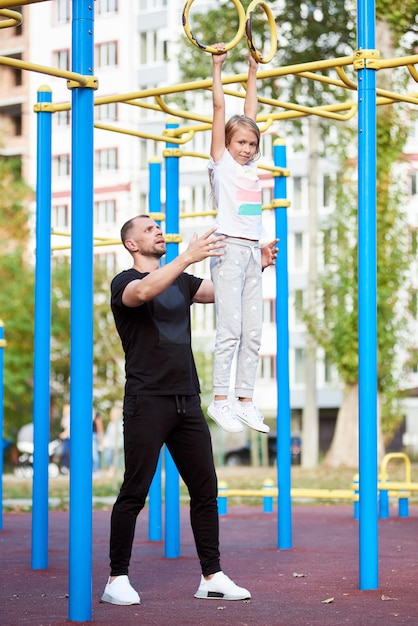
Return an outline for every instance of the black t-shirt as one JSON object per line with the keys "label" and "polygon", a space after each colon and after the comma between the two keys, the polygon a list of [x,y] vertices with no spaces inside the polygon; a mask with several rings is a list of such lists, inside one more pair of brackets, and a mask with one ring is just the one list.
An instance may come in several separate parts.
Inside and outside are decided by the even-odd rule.
{"label": "black t-shirt", "polygon": [[133,280],[144,278],[148,274],[139,272],[132,268],[117,275],[113,280],[111,286],[111,306],[117,328],[125,354],[126,395],[194,395],[200,392],[199,383],[191,347],[190,308],[194,296],[201,285],[202,280],[184,272],[162,293],[152,300],[134,308],[123,305],[121,297],[127,284]]}

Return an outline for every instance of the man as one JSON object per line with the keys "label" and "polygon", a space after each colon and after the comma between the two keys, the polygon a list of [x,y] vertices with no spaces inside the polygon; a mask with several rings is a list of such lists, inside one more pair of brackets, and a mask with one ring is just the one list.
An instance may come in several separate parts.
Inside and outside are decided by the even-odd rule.
{"label": "man", "polygon": [[[215,236],[213,228],[200,237],[194,235],[187,249],[166,265],[160,266],[160,259],[167,251],[161,228],[149,216],[141,215],[128,221],[121,229],[122,242],[133,258],[133,267],[114,277],[111,287],[111,307],[125,354],[126,381],[123,412],[124,422],[125,475],[111,517],[110,552],[110,574],[101,601],[121,605],[140,604],[139,595],[130,584],[128,573],[137,516],[143,507],[155,472],[161,447],[165,443],[189,491],[190,497],[190,518],[202,574],[195,598],[215,598],[227,600],[241,600],[252,597],[247,589],[239,587],[222,572],[220,565],[217,499],[217,482],[209,430],[200,405],[200,389],[191,347],[190,306],[193,302],[210,303],[215,299],[211,280],[197,278],[184,272],[189,266],[206,258],[223,255],[223,236]],[[264,248],[264,266],[272,264],[277,255],[276,240]]]}

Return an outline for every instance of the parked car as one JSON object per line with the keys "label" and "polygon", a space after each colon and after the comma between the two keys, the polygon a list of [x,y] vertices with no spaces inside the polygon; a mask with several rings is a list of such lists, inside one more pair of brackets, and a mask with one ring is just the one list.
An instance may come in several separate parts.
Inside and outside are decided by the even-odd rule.
{"label": "parked car", "polygon": [[[245,446],[230,450],[225,453],[224,461],[225,465],[230,466],[251,465],[251,447],[249,442]],[[295,435],[291,437],[291,461],[292,465],[299,465],[301,461],[301,438]],[[272,433],[268,435],[268,442],[267,446],[268,452],[268,460],[270,466],[276,464],[277,452],[276,433]]]}

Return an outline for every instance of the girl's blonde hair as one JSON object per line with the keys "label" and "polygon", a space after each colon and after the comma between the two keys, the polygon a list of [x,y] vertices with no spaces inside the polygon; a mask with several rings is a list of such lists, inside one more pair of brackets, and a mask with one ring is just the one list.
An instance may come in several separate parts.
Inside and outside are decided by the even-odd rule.
{"label": "girl's blonde hair", "polygon": [[[225,146],[228,147],[233,135],[239,128],[243,127],[254,132],[257,139],[257,145],[253,160],[259,158],[260,154],[260,141],[261,133],[255,121],[251,118],[244,115],[233,115],[225,125]],[[213,210],[217,210],[212,177],[213,173],[209,169],[210,196],[209,200]]]}
{"label": "girl's blonde hair", "polygon": [[256,151],[253,158],[254,160],[260,157],[260,131],[255,121],[251,118],[244,115],[235,115],[229,119],[225,126],[225,143],[226,147],[228,147],[235,132],[240,128],[245,128],[255,133],[257,140],[257,144]]}

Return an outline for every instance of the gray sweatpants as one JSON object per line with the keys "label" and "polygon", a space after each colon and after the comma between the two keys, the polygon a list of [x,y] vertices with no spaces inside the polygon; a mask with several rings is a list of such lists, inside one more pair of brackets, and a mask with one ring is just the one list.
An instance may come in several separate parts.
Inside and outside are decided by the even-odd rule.
{"label": "gray sweatpants", "polygon": [[232,361],[238,347],[235,387],[235,397],[252,398],[253,394],[258,364],[262,327],[262,283],[261,254],[258,242],[230,237],[226,237],[223,257],[211,257],[211,276],[215,291],[216,324],[217,322],[215,346],[213,378],[214,395],[228,395],[230,383]]}

